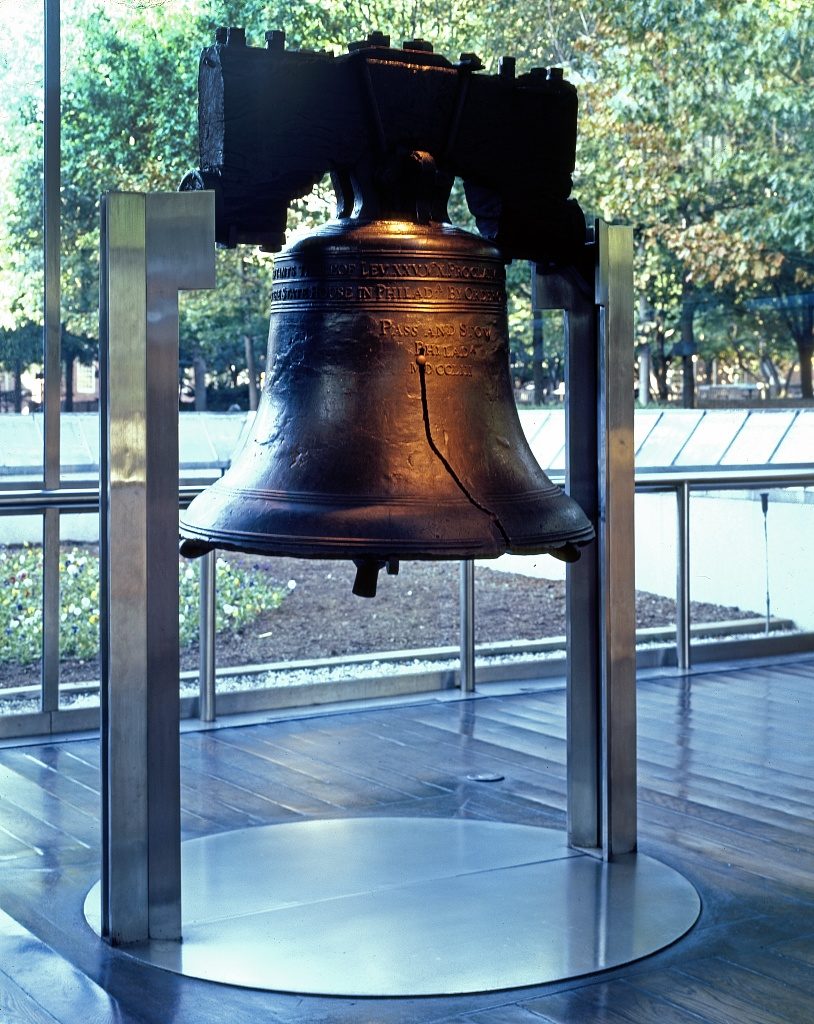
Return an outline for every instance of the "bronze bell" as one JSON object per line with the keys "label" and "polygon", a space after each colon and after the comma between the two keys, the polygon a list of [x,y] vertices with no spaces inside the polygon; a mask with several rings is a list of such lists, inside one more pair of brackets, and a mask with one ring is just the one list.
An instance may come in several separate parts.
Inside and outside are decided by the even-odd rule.
{"label": "bronze bell", "polygon": [[[181,520],[182,553],[195,556],[213,547],[269,555],[351,559],[357,564],[356,593],[373,597],[380,567],[396,572],[400,559],[466,559],[547,552],[570,562],[593,536],[592,526],[578,505],[548,479],[535,460],[523,434],[514,402],[510,373],[503,252],[483,238],[449,225],[445,205],[453,175],[439,172],[428,152],[402,153],[390,147],[335,175],[339,217],[276,255],[274,263],[266,379],[250,437],[228,472],[193,501]],[[427,54],[406,53],[406,43],[392,63],[413,72]],[[207,178],[200,172],[190,187],[225,188],[226,172]],[[228,85],[228,52],[210,48],[206,74],[217,60]],[[248,235],[233,226],[222,234],[240,242]],[[211,121],[217,127],[231,122],[217,110]],[[440,102],[449,82],[439,78]],[[438,61],[424,69],[436,74]]]}
{"label": "bronze bell", "polygon": [[500,253],[484,240],[446,224],[347,220],[331,223],[278,255],[274,262],[267,372],[260,405],[246,446],[226,474],[194,500],[182,519],[183,550],[193,554],[210,547],[272,555],[337,558],[388,563],[401,559],[464,559],[548,552],[569,562],[594,531],[579,506],[548,480],[536,462],[524,437],[514,402],[510,375],[503,262]]}

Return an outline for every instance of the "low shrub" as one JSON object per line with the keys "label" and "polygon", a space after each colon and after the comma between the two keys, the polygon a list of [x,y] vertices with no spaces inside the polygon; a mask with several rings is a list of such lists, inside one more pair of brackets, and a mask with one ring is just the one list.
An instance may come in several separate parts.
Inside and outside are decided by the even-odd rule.
{"label": "low shrub", "polygon": [[[0,662],[30,664],[41,657],[43,553],[41,546],[28,546],[0,549]],[[99,647],[99,563],[95,549],[71,547],[60,552],[60,657],[90,659],[96,657]],[[216,621],[219,631],[240,629],[255,620],[262,612],[279,607],[286,592],[269,584],[263,573],[244,571],[223,558],[216,560]],[[199,616],[199,573],[196,565],[182,560],[179,564],[179,627],[181,647],[187,646],[197,640]]]}

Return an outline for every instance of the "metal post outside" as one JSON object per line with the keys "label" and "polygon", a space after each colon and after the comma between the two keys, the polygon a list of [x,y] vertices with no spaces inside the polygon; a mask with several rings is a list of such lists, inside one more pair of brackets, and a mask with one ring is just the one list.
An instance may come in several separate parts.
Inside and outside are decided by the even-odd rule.
{"label": "metal post outside", "polygon": [[676,568],[676,656],[678,669],[684,671],[691,667],[691,653],[690,634],[691,624],[690,601],[690,539],[689,526],[690,504],[690,485],[685,481],[678,485],[676,492],[677,506]]}
{"label": "metal post outside", "polygon": [[474,600],[474,561],[463,559],[460,563],[460,687],[463,693],[472,693],[475,689],[475,623]]}
{"label": "metal post outside", "polygon": [[199,675],[199,719],[204,722],[214,722],[216,715],[215,668],[215,647],[216,625],[215,603],[216,589],[216,551],[212,549],[199,559],[200,600],[199,637],[200,670]]}

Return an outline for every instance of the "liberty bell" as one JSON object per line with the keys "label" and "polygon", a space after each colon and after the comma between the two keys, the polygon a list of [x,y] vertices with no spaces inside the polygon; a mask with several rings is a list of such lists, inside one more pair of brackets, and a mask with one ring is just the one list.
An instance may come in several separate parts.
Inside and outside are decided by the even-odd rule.
{"label": "liberty bell", "polygon": [[[576,92],[556,68],[516,76],[513,59],[503,58],[498,75],[487,76],[473,53],[452,64],[421,39],[391,48],[388,37],[375,32],[342,55],[286,50],[283,32],[266,32],[267,48],[248,47],[241,29],[220,30],[201,58],[199,77],[200,169],[186,176],[182,189],[215,189],[217,240],[227,246],[250,242],[274,253],[268,356],[262,397],[247,443],[229,470],[192,502],[181,521],[182,552],[193,557],[213,548],[272,555],[352,559],[358,568],[353,592],[373,597],[380,568],[395,572],[401,559],[466,559],[546,552],[572,562],[594,530],[579,506],[548,479],[531,454],[515,407],[510,373],[504,266],[512,257],[551,263],[574,260],[586,241],[584,219],[570,193],[576,134]],[[288,204],[308,191],[328,171],[337,195],[336,219],[282,250]],[[450,225],[446,204],[454,178],[460,177],[480,235]]]}

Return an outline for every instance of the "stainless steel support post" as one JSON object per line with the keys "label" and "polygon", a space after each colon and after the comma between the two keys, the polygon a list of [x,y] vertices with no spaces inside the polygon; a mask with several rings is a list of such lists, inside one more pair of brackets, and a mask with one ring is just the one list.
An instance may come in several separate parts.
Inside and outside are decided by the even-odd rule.
{"label": "stainless steel support post", "polygon": [[[592,850],[601,846],[600,753],[600,626],[599,622],[600,588],[598,545],[594,543],[583,549],[579,561],[567,567],[566,606],[567,686],[567,824],[569,845]],[[578,502],[596,528],[599,517],[597,406],[597,318],[593,284],[574,268],[553,274],[538,274],[533,278],[536,295],[532,302],[537,308],[561,309],[565,312],[566,440],[566,490]]]}
{"label": "stainless steel support post", "polygon": [[215,550],[211,550],[199,559],[200,587],[199,648],[200,659],[199,684],[199,718],[205,722],[212,722],[216,718],[215,667],[215,646],[216,624],[215,606],[216,554]]}
{"label": "stainless steel support post", "polygon": [[474,561],[463,559],[460,563],[460,686],[463,693],[472,693],[475,689],[475,623],[474,600]]}
{"label": "stainless steel support post", "polygon": [[192,192],[176,194],[108,194],[102,204],[100,331],[102,402],[100,444],[105,475],[101,498],[102,658],[102,932],[113,945],[154,939],[178,940],[181,932],[178,601],[177,554],[178,520],[178,290],[214,286],[214,195]]}
{"label": "stainless steel support post", "polygon": [[596,301],[599,308],[599,395],[599,507],[598,553],[600,561],[601,627],[600,637],[601,727],[602,851],[606,858],[636,850],[637,834],[635,621],[634,478],[633,404],[631,358],[633,350],[633,228],[597,223]]}
{"label": "stainless steel support post", "polygon": [[626,227],[609,227],[598,221],[595,242],[587,250],[596,272],[594,281],[576,268],[536,275],[534,306],[566,310],[566,490],[579,502],[595,526],[598,538],[567,571],[567,804],[569,844],[599,851],[607,858],[636,849],[635,595],[633,528],[634,472],[633,464],[632,297],[632,231]]}
{"label": "stainless steel support post", "polygon": [[690,488],[688,482],[682,482],[677,488],[676,591],[676,652],[677,666],[679,670],[688,670],[691,665],[690,634],[690,540],[689,525],[690,503]]}

